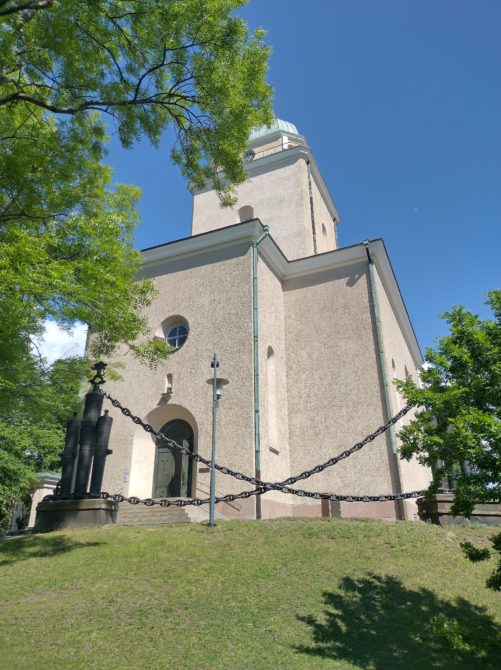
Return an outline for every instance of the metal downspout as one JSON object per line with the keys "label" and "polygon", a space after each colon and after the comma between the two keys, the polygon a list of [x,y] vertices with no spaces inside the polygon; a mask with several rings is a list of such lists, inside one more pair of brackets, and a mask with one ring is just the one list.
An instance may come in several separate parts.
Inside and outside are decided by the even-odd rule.
{"label": "metal downspout", "polygon": [[[257,248],[263,239],[269,235],[269,226],[263,226],[264,231],[260,237],[252,243],[252,274],[253,318],[253,364],[254,386],[254,438],[255,460],[255,477],[261,479],[260,446],[260,405],[259,401],[260,389],[259,360],[259,343],[258,320],[258,284],[257,280],[258,260],[258,253]],[[256,519],[261,519],[261,498],[259,494],[256,497]]]}
{"label": "metal downspout", "polygon": [[[365,239],[364,244],[368,260],[369,270],[369,277],[371,300],[373,310],[376,329],[376,335],[379,363],[383,385],[383,391],[386,419],[389,420],[393,415],[390,393],[390,389],[386,365],[386,357],[384,348],[379,306],[375,284],[375,274],[374,265],[369,248],[369,242]],[[397,493],[401,493],[401,485],[400,476],[397,459],[397,445],[395,427],[393,424],[389,429],[391,449],[395,459],[393,466],[398,487]],[[399,510],[400,517],[404,519],[402,507]]]}

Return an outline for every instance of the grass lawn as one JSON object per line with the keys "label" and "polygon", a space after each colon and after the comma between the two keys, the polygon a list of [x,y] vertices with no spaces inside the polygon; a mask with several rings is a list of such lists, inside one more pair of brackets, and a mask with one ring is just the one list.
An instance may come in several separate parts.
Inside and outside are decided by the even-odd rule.
{"label": "grass lawn", "polygon": [[501,665],[501,595],[485,589],[485,580],[495,563],[470,564],[462,555],[458,543],[467,538],[485,546],[492,531],[484,528],[446,529],[420,523],[394,523],[321,519],[256,522],[220,522],[215,529],[197,525],[89,529],[19,537],[0,541],[0,668],[7,670],[56,669],[141,670],[246,670],[330,668],[374,670],[499,669]]}

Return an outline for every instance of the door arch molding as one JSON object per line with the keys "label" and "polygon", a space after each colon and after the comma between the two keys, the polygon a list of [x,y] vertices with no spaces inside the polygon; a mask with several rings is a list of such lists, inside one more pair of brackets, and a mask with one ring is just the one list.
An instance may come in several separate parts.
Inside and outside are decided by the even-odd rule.
{"label": "door arch molding", "polygon": [[[125,462],[123,467],[130,473],[129,484],[125,491],[126,495],[147,498],[152,496],[155,463],[156,459],[156,441],[153,435],[144,431],[141,427],[137,425],[132,440],[132,451],[128,468]],[[170,420],[182,419],[190,425],[194,433],[194,453],[198,452],[198,424],[192,413],[184,406],[169,402],[165,404],[160,404],[142,417],[145,422],[151,424],[155,431],[160,431]],[[197,481],[197,468],[194,467],[192,473],[192,492],[196,491]]]}

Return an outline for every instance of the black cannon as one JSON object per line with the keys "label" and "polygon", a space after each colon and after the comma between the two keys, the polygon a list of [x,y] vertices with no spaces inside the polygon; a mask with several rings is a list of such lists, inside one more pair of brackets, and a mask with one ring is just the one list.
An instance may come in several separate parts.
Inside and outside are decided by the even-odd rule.
{"label": "black cannon", "polygon": [[[93,387],[86,395],[83,415],[81,423],[75,414],[68,422],[64,449],[62,453],[62,474],[58,492],[62,498],[74,497],[79,498],[94,497],[100,494],[101,490],[107,456],[112,453],[108,448],[111,429],[113,420],[108,414],[107,410],[101,415],[104,397],[100,387],[105,382],[104,377],[105,363],[97,363],[92,367],[97,371],[91,382]],[[89,492],[89,477],[91,480]]]}

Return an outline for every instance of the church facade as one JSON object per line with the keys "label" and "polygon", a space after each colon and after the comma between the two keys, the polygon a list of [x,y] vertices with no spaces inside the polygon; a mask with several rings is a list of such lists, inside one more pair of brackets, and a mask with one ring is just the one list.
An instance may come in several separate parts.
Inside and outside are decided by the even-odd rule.
{"label": "church facade", "polygon": [[[382,239],[339,249],[337,239],[338,213],[310,148],[294,125],[276,118],[271,127],[258,129],[251,135],[246,160],[248,180],[238,188],[238,204],[232,209],[221,209],[214,189],[193,190],[192,236],[143,251],[143,275],[153,278],[159,293],[147,312],[153,335],[168,340],[174,350],[167,362],[154,371],[128,358],[120,381],[107,382],[106,390],[155,428],[210,460],[212,425],[211,359],[215,352],[221,364],[216,374],[226,382],[217,415],[217,462],[267,481],[278,481],[316,465],[350,447],[397,412],[404,404],[391,380],[411,375],[415,378],[423,359]],[[114,409],[114,420],[104,490],[141,497],[209,497],[209,470],[161,444]],[[299,488],[340,494],[378,495],[426,488],[432,476],[426,467],[399,459],[397,434],[404,420],[355,455],[299,484]],[[333,503],[328,511],[320,502],[271,491],[263,496],[216,505],[216,513],[222,518],[266,518],[291,515],[312,516],[330,513],[344,517],[367,516],[391,519],[416,519],[415,502]],[[252,486],[218,473],[215,494],[236,493]]]}

